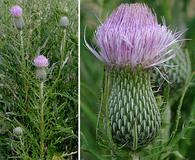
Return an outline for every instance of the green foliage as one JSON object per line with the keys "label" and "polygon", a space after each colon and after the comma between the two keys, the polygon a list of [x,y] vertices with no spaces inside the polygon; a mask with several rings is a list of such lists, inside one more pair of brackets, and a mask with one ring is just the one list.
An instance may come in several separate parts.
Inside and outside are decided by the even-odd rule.
{"label": "green foliage", "polygon": [[[173,160],[188,159],[192,160],[195,159],[195,153],[193,152],[195,147],[195,131],[194,127],[195,121],[195,89],[194,82],[195,58],[194,54],[195,50],[194,45],[195,31],[194,33],[195,15],[194,11],[192,7],[195,3],[191,0],[183,0],[179,1],[175,0],[167,1],[169,0],[151,0],[147,1],[143,0],[117,0],[113,1],[99,0],[81,0],[81,155],[82,159],[90,160],[91,159],[97,160],[112,159],[131,159],[132,153],[122,147],[113,146],[108,137],[101,134],[95,135],[98,129],[96,124],[99,119],[98,113],[101,105],[101,89],[103,85],[104,75],[103,65],[85,48],[83,40],[84,28],[87,26],[86,38],[94,44],[93,34],[96,28],[107,16],[115,8],[121,3],[145,2],[145,3],[155,10],[159,20],[161,20],[161,16],[164,16],[168,25],[177,30],[184,30],[189,29],[184,33],[183,38],[192,39],[191,41],[185,41],[184,48],[187,48],[190,56],[192,72],[191,77],[182,88],[176,90],[172,88],[167,87],[163,91],[163,95],[157,97],[157,101],[159,104],[162,116],[162,129],[154,142],[139,153],[140,159],[147,160],[147,159],[154,160],[160,159],[161,160]],[[113,155],[113,150],[117,152]]]}
{"label": "green foliage", "polygon": [[[72,158],[76,159],[77,155],[77,126],[78,124],[77,119],[78,103],[77,99],[78,95],[78,80],[77,75],[78,71],[78,47],[77,32],[78,28],[77,7],[77,0],[60,0],[56,1],[50,0],[5,0],[0,2],[0,94],[0,132],[1,136],[0,141],[0,160],[11,158],[12,159],[48,159],[67,159]],[[33,58],[39,54],[44,54],[49,60],[50,64],[47,73],[47,80],[42,84],[36,77],[36,70],[33,64]],[[9,12],[9,8],[16,4],[20,5],[23,9],[23,16],[25,25],[23,30],[18,31],[13,24],[13,20]],[[69,18],[70,24],[65,31],[59,25],[60,18],[65,15]],[[13,134],[13,129],[19,126],[23,129],[23,135],[17,136]]]}

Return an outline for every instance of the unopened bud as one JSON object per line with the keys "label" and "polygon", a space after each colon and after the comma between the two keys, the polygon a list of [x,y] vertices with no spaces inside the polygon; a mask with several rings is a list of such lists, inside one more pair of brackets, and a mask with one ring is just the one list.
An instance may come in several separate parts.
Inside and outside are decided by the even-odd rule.
{"label": "unopened bud", "polygon": [[60,27],[64,28],[64,29],[69,25],[69,21],[67,17],[66,16],[62,16],[64,17],[61,17],[60,22]]}
{"label": "unopened bud", "polygon": [[23,129],[21,127],[17,127],[13,129],[13,133],[18,136],[21,136],[23,133]]}

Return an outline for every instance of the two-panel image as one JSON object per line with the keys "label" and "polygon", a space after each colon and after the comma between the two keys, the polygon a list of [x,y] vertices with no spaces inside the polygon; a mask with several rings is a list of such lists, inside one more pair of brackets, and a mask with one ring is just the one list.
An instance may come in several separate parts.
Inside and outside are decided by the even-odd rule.
{"label": "two-panel image", "polygon": [[0,160],[195,160],[195,31],[195,0],[52,0],[0,0]]}

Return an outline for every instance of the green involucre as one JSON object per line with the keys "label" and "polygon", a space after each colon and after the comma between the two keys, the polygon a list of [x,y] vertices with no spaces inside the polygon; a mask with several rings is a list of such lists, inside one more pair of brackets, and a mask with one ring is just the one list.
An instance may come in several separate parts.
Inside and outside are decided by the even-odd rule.
{"label": "green involucre", "polygon": [[125,145],[132,150],[136,150],[150,143],[156,136],[160,128],[161,122],[160,114],[152,89],[150,81],[150,76],[148,72],[139,70],[131,71],[127,69],[111,69],[111,83],[109,100],[109,104],[110,122],[112,133],[113,138],[117,143],[121,145]]}
{"label": "green involucre", "polygon": [[178,50],[175,57],[170,60],[166,62],[161,66],[159,66],[159,71],[164,75],[164,79],[160,74],[160,73],[155,70],[154,71],[152,76],[155,86],[156,84],[158,88],[163,82],[165,77],[167,79],[170,84],[170,86],[176,88],[176,89],[180,89],[186,82],[186,80],[190,77],[191,71],[191,63],[189,58],[189,54],[186,50],[186,52],[184,52],[179,48],[180,49],[175,48]]}

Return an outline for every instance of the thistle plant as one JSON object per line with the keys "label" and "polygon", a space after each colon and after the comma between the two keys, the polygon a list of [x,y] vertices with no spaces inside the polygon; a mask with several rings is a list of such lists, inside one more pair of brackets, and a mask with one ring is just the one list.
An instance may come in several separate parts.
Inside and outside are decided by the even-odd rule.
{"label": "thistle plant", "polygon": [[[164,23],[159,25],[155,14],[144,4],[134,3],[136,4],[121,4],[97,29],[95,33],[95,38],[99,51],[99,52],[91,47],[85,39],[85,43],[89,50],[101,61],[105,64],[105,86],[103,90],[102,103],[104,120],[104,126],[106,130],[105,134],[111,135],[110,141],[114,141],[118,146],[122,146],[128,148],[133,151],[136,152],[152,142],[155,138],[160,130],[161,124],[160,106],[158,106],[151,83],[152,70],[161,66],[174,57],[176,53],[173,46],[178,43],[181,33],[179,32],[175,33],[168,28]],[[133,159],[137,159],[134,155]]]}
{"label": "thistle plant", "polygon": [[[78,87],[77,72],[78,67],[77,58],[78,53],[77,42],[78,37],[76,35],[78,27],[77,10],[77,4],[76,0],[66,0],[53,1],[41,0],[43,1],[34,0],[32,1],[22,1],[18,2],[17,7],[13,7],[13,1],[3,1],[1,6],[2,16],[0,19],[1,26],[0,33],[0,82],[1,85],[0,90],[2,98],[0,102],[0,134],[2,135],[0,142],[0,159],[23,159],[42,160],[46,159],[50,160],[55,159],[75,159],[77,156],[77,120],[78,118],[77,113],[78,109],[77,100],[78,95],[77,89]],[[63,36],[63,30],[56,19],[60,19],[61,15],[66,15],[71,18],[71,28],[66,29],[66,36],[62,43]],[[17,19],[20,17],[25,17],[25,26],[20,29],[13,23],[13,19]],[[67,62],[67,55],[71,56]],[[4,123],[4,129],[1,128]],[[66,41],[66,46],[63,42]],[[71,10],[64,10],[68,8]]]}
{"label": "thistle plant", "polygon": [[44,82],[46,79],[47,78],[46,67],[48,67],[49,63],[48,59],[44,56],[42,55],[38,55],[34,60],[34,64],[37,69],[36,72],[36,76],[40,81],[40,109],[39,113],[40,121],[40,158],[43,159],[44,159],[45,155],[45,151],[44,150],[45,144],[44,140],[45,138],[44,134],[45,130],[45,118],[44,107],[45,109],[44,100],[45,102],[44,95]]}

